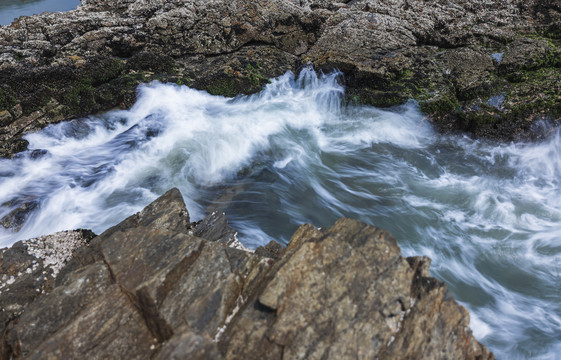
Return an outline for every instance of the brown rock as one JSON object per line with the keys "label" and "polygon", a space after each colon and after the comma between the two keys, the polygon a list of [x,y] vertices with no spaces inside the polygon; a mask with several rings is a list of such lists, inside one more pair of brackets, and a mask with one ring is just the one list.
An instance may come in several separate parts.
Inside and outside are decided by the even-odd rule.
{"label": "brown rock", "polygon": [[14,350],[14,355],[32,358],[54,357],[59,358],[76,358],[78,354],[99,359],[112,358],[121,353],[128,358],[146,358],[151,352],[150,347],[156,343],[141,317],[126,295],[117,284],[112,284],[110,272],[104,264],[98,263],[86,267],[72,274],[63,285],[58,287],[47,296],[43,297],[29,306],[19,320],[10,336],[11,345]]}
{"label": "brown rock", "polygon": [[[191,224],[180,193],[174,188],[145,208],[89,242],[68,241],[72,254],[54,240],[65,236],[36,239],[27,246],[20,242],[0,256],[0,268],[11,274],[33,265],[33,258],[27,251],[42,254],[40,265],[47,264],[50,250],[57,249],[67,263],[52,282],[53,265],[33,270],[13,283],[22,301],[6,292],[0,293],[0,304],[8,310],[3,312],[2,358],[155,358],[229,359],[332,358],[413,358],[421,355],[433,358],[493,358],[491,354],[471,336],[467,311],[453,300],[442,283],[428,276],[429,258],[403,258],[395,241],[387,232],[351,219],[340,219],[331,229],[319,230],[310,225],[300,226],[284,251],[274,242],[254,253],[230,247],[222,239],[232,232],[223,216],[215,214],[198,224]],[[40,295],[29,294],[37,288],[48,290]],[[33,286],[24,285],[36,280]]]}
{"label": "brown rock", "polygon": [[284,252],[284,250],[283,246],[278,243],[274,241],[270,241],[265,247],[261,246],[256,249],[255,254],[260,256],[277,260],[281,258]]}
{"label": "brown rock", "polygon": [[[227,330],[219,346],[226,358],[299,359],[334,358],[411,358],[421,355],[433,358],[460,358],[493,357],[490,353],[474,339],[466,325],[468,320],[466,311],[448,295],[443,284],[433,279],[425,278],[427,268],[423,261],[414,268],[402,257],[395,241],[387,232],[349,219],[340,219],[331,229],[321,232],[306,226],[296,233],[291,242],[297,243],[273,268],[269,279],[262,292],[249,299],[248,304]],[[432,285],[427,287],[423,281]]]}
{"label": "brown rock", "polygon": [[157,360],[182,360],[187,358],[193,360],[220,360],[222,357],[217,348],[216,344],[207,336],[202,336],[187,330],[185,330],[172,338],[165,344],[155,358]]}

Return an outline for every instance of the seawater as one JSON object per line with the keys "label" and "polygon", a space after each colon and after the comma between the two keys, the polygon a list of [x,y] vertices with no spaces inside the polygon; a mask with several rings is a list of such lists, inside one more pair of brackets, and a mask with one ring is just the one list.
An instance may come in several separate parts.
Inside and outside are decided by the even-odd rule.
{"label": "seawater", "polygon": [[388,230],[396,237],[405,256],[428,255],[433,259],[431,274],[447,283],[452,295],[469,309],[473,333],[501,359],[532,358],[553,359],[561,355],[561,136],[555,131],[548,140],[537,144],[498,144],[456,136],[438,136],[414,101],[389,110],[343,103],[344,89],[339,82],[340,73],[318,76],[310,69],[304,69],[297,79],[291,72],[272,80],[260,94],[230,98],[215,96],[183,86],[152,83],[138,88],[138,102],[129,110],[118,110],[47,127],[43,131],[27,135],[30,149],[11,160],[0,160],[0,219],[24,203],[33,204],[20,231],[0,230],[0,241],[5,247],[20,239],[81,227],[101,232],[139,210],[173,186],[181,190],[194,221],[215,210],[224,211],[243,243],[253,248],[273,240],[286,244],[294,230],[304,222],[327,228],[340,216],[352,217]]}
{"label": "seawater", "polygon": [[9,25],[17,18],[21,16],[30,16],[35,14],[39,14],[43,12],[58,12],[76,9],[80,3],[80,0],[0,0],[0,25]]}

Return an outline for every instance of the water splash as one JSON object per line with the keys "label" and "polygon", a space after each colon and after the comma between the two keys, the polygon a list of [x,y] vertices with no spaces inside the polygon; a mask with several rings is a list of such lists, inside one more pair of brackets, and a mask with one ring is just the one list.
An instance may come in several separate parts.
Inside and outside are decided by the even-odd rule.
{"label": "water splash", "polygon": [[0,240],[3,244],[60,230],[84,227],[100,232],[137,211],[174,185],[182,191],[193,219],[198,219],[215,210],[224,210],[245,244],[254,247],[274,239],[286,243],[298,225],[305,222],[328,227],[340,216],[349,216],[389,230],[398,240],[405,255],[428,255],[433,259],[432,274],[445,281],[456,298],[471,310],[473,332],[501,358],[555,358],[561,348],[561,224],[561,136],[554,132],[548,140],[539,144],[498,145],[461,137],[438,137],[413,101],[388,111],[366,106],[344,106],[339,73],[320,76],[306,68],[297,79],[291,72],[273,81],[259,94],[234,98],[217,97],[185,87],[155,83],[139,87],[138,101],[133,108],[51,126],[40,132],[26,136],[31,148],[16,159],[0,161],[0,217],[19,220],[21,231],[0,230]]}

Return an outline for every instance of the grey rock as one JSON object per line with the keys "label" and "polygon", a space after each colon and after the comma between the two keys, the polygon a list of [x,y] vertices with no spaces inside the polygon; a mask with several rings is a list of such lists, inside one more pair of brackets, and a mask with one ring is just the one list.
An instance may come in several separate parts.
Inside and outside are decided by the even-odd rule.
{"label": "grey rock", "polygon": [[214,241],[228,245],[234,242],[236,231],[235,231],[229,227],[225,214],[221,212],[216,211],[206,217],[194,227],[194,233],[196,236],[204,238],[210,241]]}
{"label": "grey rock", "polygon": [[[36,201],[28,201],[22,203],[18,205],[9,213],[0,219],[0,226],[11,230],[16,232],[20,230],[24,224],[26,220],[32,211],[37,208],[38,204]],[[12,204],[3,204],[9,206]]]}
{"label": "grey rock", "polygon": [[[89,0],[71,12],[21,17],[9,26],[0,27],[0,112],[4,111],[0,141],[0,156],[9,157],[26,148],[23,135],[55,122],[120,106],[131,106],[134,101],[134,88],[141,82],[156,80],[181,83],[217,94],[231,96],[256,92],[271,78],[311,62],[319,71],[337,68],[344,71],[348,99],[381,107],[400,104],[411,98],[418,100],[440,132],[467,131],[476,136],[515,140],[531,136],[530,127],[542,111],[558,117],[558,100],[547,91],[557,88],[559,35],[561,11],[555,1],[530,0],[523,3],[513,0],[497,2],[452,0],[435,2],[386,0],[382,1],[278,0],[263,2],[244,0],[191,1]],[[500,115],[488,108],[474,114],[469,110],[495,93],[511,94]],[[527,94],[531,89],[544,94],[545,100],[536,102]],[[504,61],[493,63],[491,55],[504,52]],[[541,70],[539,83],[532,80],[534,70]]]}

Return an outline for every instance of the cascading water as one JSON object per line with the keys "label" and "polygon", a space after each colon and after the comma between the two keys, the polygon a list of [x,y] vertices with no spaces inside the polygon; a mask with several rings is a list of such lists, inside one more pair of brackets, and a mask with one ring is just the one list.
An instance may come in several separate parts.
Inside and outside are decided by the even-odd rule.
{"label": "cascading water", "polygon": [[456,298],[469,308],[475,335],[493,350],[498,358],[555,358],[561,351],[561,137],[557,133],[544,143],[499,145],[457,137],[437,136],[413,102],[386,112],[369,106],[342,106],[343,89],[334,74],[319,77],[309,68],[296,79],[289,73],[273,81],[258,95],[229,99],[174,85],[152,84],[140,87],[137,104],[130,110],[117,111],[51,126],[27,137],[30,150],[13,159],[0,162],[0,219],[19,218],[11,222],[22,226],[20,231],[0,230],[1,245],[11,245],[14,241],[61,230],[83,227],[100,232],[137,211],[174,185],[182,191],[193,219],[199,219],[212,210],[223,209],[245,245],[256,247],[273,239],[285,243],[298,225],[307,222],[319,226],[330,226],[340,216],[352,217],[388,230],[396,237],[405,255],[429,255],[433,260],[432,275],[445,281]]}

